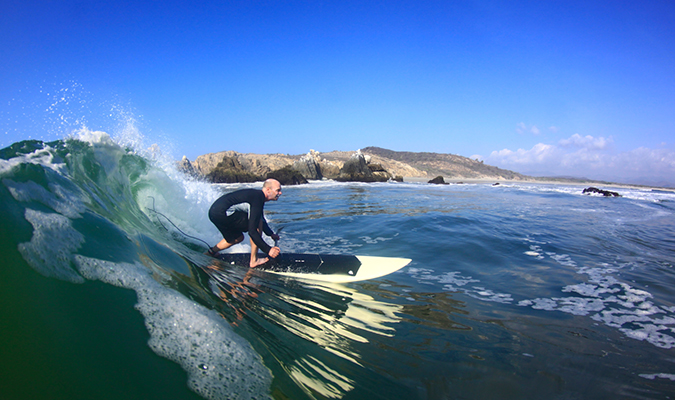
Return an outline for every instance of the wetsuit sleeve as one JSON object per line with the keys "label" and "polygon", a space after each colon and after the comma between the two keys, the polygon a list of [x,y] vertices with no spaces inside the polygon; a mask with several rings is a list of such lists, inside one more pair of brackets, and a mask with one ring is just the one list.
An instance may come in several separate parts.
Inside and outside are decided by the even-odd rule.
{"label": "wetsuit sleeve", "polygon": [[263,214],[262,218],[263,224],[263,232],[267,235],[271,237],[273,234],[274,236],[274,231],[270,228]]}
{"label": "wetsuit sleeve", "polygon": [[263,217],[264,195],[261,191],[260,196],[256,196],[256,198],[250,202],[250,210],[248,230],[249,237],[252,239],[259,249],[268,254],[271,248],[262,238],[262,237],[258,231],[258,227],[262,218],[263,224],[263,230],[266,234],[270,229]]}

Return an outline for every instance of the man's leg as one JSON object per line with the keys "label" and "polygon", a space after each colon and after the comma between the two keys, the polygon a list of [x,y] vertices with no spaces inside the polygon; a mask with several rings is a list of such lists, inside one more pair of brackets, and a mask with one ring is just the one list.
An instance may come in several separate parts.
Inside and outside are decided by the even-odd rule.
{"label": "man's leg", "polygon": [[244,240],[244,236],[242,235],[236,239],[232,242],[228,242],[226,239],[222,239],[218,244],[210,249],[210,254],[215,254],[221,251],[241,242]]}
{"label": "man's leg", "polygon": [[[267,257],[259,259],[258,258],[258,247],[251,238],[250,240],[251,244],[251,248],[250,267],[253,268],[263,264],[268,261]],[[262,235],[262,221],[261,221],[258,228],[258,233],[259,231]]]}

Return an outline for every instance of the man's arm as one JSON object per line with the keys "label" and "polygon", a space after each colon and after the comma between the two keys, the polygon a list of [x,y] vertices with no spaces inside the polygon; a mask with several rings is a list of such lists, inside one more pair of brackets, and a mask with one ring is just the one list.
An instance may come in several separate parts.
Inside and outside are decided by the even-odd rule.
{"label": "man's arm", "polygon": [[263,232],[267,235],[271,237],[276,234],[274,232],[271,228],[270,228],[263,214],[262,218],[263,226]]}
{"label": "man's arm", "polygon": [[259,248],[261,250],[267,254],[269,254],[271,247],[263,239],[258,229],[262,221],[263,229],[267,234],[267,230],[271,231],[263,217],[263,207],[264,201],[261,196],[250,202],[250,211],[248,229],[249,236]]}

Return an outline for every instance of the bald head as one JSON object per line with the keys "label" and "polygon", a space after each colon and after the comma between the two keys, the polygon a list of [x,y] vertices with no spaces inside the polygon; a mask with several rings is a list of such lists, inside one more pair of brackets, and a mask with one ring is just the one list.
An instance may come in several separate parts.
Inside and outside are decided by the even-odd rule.
{"label": "bald head", "polygon": [[282,192],[280,183],[275,179],[268,179],[264,182],[262,190],[265,195],[266,201],[277,201]]}

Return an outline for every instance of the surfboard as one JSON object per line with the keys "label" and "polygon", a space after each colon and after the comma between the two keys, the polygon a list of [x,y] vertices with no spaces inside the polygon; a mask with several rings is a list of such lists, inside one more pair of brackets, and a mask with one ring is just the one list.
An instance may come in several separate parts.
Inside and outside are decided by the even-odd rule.
{"label": "surfboard", "polygon": [[[297,279],[341,283],[360,281],[381,277],[397,271],[410,263],[410,259],[403,258],[368,256],[325,254],[308,254],[282,253],[275,259],[270,258],[268,262],[255,268],[264,271]],[[248,266],[251,254],[245,253],[224,253],[218,255],[219,260],[235,265]]]}

